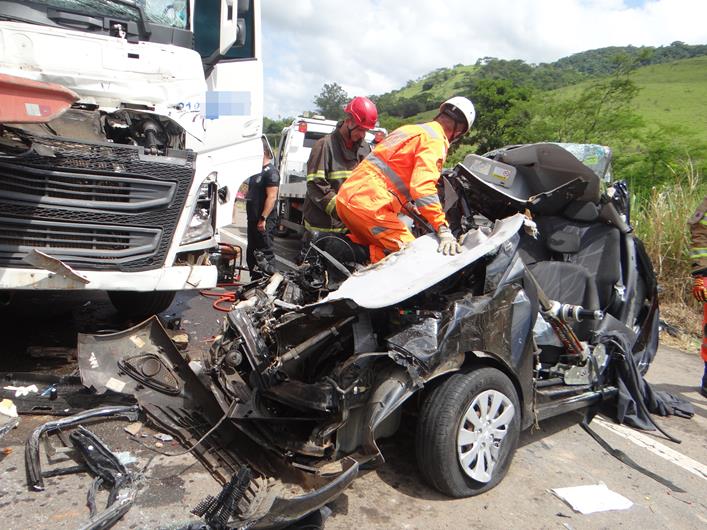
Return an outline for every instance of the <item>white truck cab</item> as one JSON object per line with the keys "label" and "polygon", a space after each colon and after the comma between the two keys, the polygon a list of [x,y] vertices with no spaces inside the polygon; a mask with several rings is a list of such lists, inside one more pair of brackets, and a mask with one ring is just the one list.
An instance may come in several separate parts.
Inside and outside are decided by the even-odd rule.
{"label": "white truck cab", "polygon": [[61,85],[78,95],[78,101],[60,117],[45,124],[0,123],[0,296],[25,290],[107,290],[118,309],[147,314],[167,308],[177,290],[213,287],[216,283],[220,226],[229,224],[238,185],[262,166],[263,77],[261,55],[260,0],[1,0],[0,5],[0,74]]}

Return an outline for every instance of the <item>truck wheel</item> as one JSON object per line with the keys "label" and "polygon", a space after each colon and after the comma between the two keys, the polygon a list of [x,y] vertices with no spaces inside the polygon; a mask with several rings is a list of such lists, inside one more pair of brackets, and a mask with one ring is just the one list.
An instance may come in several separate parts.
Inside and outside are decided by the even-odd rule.
{"label": "truck wheel", "polygon": [[176,295],[176,291],[161,291],[139,292],[117,291],[109,291],[108,295],[113,305],[119,313],[127,317],[138,318],[146,318],[154,314],[160,313],[168,308],[172,303]]}
{"label": "truck wheel", "polygon": [[483,493],[498,484],[506,474],[516,449],[520,431],[520,407],[515,388],[507,376],[495,368],[481,368],[471,372],[455,374],[433,390],[424,402],[418,421],[416,439],[416,453],[418,466],[425,480],[433,487],[442,493],[452,497],[466,497]]}

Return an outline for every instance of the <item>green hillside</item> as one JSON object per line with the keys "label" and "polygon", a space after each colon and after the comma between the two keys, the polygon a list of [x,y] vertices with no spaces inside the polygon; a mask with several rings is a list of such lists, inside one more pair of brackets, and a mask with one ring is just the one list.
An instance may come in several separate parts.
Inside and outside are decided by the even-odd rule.
{"label": "green hillside", "polygon": [[677,42],[665,47],[613,47],[583,52],[549,63],[534,65],[517,60],[513,61],[485,58],[474,65],[456,65],[451,68],[440,68],[408,83],[401,89],[373,97],[379,106],[382,126],[393,128],[403,123],[411,123],[432,117],[439,102],[453,95],[468,95],[473,101],[475,84],[483,80],[505,80],[515,85],[527,86],[539,92],[551,91],[560,97],[576,95],[593,81],[610,73],[628,62],[633,63],[631,78],[639,90],[634,102],[637,112],[647,125],[673,126],[688,129],[700,140],[707,141],[707,45],[692,46]]}
{"label": "green hillside", "polygon": [[707,55],[665,64],[647,66],[637,70],[632,77],[640,89],[636,102],[638,111],[647,123],[687,127],[693,130],[702,140],[707,141]]}
{"label": "green hillside", "polygon": [[[657,125],[688,129],[703,141],[707,141],[707,67],[707,55],[672,62],[641,67],[632,72],[631,78],[640,90],[634,102],[637,112],[648,126]],[[555,90],[559,97],[575,95],[587,86],[588,81],[575,85]]]}
{"label": "green hillside", "polygon": [[441,68],[431,73],[426,75],[419,80],[408,82],[407,86],[395,92],[396,96],[400,98],[411,98],[425,92],[435,98],[443,98],[455,92],[458,86],[462,84],[467,76],[475,74],[479,70],[479,66],[469,65],[456,65],[452,68]]}

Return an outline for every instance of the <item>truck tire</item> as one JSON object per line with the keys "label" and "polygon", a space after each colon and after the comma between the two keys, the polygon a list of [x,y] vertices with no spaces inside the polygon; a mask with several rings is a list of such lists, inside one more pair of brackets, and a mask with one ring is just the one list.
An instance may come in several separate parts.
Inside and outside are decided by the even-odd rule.
{"label": "truck tire", "polygon": [[138,318],[146,318],[154,314],[160,313],[168,308],[172,303],[176,295],[176,291],[158,291],[140,292],[118,291],[109,291],[108,295],[113,305],[120,314],[127,317]]}
{"label": "truck tire", "polygon": [[424,402],[418,420],[416,438],[416,455],[419,468],[427,483],[443,494],[456,498],[473,496],[484,492],[496,486],[506,474],[516,449],[520,431],[521,410],[514,385],[506,375],[497,369],[486,367],[466,373],[456,373],[434,389]]}

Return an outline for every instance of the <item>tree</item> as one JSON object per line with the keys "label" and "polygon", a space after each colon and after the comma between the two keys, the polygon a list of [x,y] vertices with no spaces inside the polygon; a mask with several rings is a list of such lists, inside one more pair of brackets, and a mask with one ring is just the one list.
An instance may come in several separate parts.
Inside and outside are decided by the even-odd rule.
{"label": "tree", "polygon": [[532,90],[526,86],[518,86],[509,80],[501,79],[483,79],[476,82],[471,94],[476,111],[476,119],[471,131],[462,141],[468,144],[476,144],[478,152],[482,153],[507,145],[509,137],[515,135],[511,130],[516,125],[508,119],[512,108],[520,102],[528,101]]}
{"label": "tree", "polygon": [[317,106],[317,111],[329,119],[339,120],[344,117],[344,113],[343,109],[349,98],[347,92],[335,82],[330,84],[324,84],[322,90],[319,95],[315,97],[314,102]]}
{"label": "tree", "polygon": [[639,88],[622,72],[614,76],[593,82],[576,95],[560,97],[551,93],[540,93],[530,101],[514,108],[508,119],[517,121],[521,118],[528,121],[524,130],[518,130],[518,137],[508,139],[515,143],[549,141],[583,143],[597,143],[611,145],[630,142],[642,124],[632,105]]}
{"label": "tree", "polygon": [[290,125],[294,118],[288,117],[278,120],[274,120],[264,116],[263,121],[263,133],[267,138],[274,151],[278,149],[281,133],[283,128]]}

